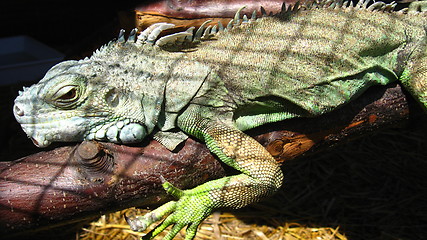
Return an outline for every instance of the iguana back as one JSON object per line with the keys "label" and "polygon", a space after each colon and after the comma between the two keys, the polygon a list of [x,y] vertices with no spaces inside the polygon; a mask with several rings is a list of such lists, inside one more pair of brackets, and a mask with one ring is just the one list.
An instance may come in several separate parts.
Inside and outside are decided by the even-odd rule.
{"label": "iguana back", "polygon": [[[395,12],[389,13],[356,9],[343,11],[339,9],[317,8],[308,11],[301,10],[284,19],[267,17],[260,19],[256,22],[233,29],[228,33],[219,35],[216,40],[202,43],[196,51],[187,53],[189,59],[205,63],[214,69],[217,76],[224,84],[224,88],[217,88],[218,92],[209,94],[220,97],[222,91],[227,91],[229,99],[223,103],[226,107],[232,105],[237,127],[243,130],[269,122],[300,116],[315,116],[335,109],[363,92],[363,89],[375,84],[386,84],[396,80],[401,76],[415,48],[425,52],[427,18],[425,14],[408,15]],[[426,78],[420,80],[427,82]],[[203,103],[202,99],[197,103]]]}

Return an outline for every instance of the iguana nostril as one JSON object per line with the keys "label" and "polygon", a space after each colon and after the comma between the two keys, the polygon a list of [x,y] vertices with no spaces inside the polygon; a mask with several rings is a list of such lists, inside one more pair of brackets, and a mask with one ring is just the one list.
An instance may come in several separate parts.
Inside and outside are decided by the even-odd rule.
{"label": "iguana nostril", "polygon": [[24,111],[17,105],[14,106],[14,111],[16,115],[21,117],[24,116]]}

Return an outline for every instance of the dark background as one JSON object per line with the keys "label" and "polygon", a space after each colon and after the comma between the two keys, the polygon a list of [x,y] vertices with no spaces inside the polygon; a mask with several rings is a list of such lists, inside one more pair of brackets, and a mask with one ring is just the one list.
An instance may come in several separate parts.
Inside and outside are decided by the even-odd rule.
{"label": "dark background", "polygon": [[28,35],[45,44],[56,49],[70,57],[79,52],[78,48],[88,42],[93,44],[93,40],[100,39],[99,32],[104,33],[108,32],[111,38],[118,33],[119,21],[118,17],[119,13],[132,13],[133,9],[138,5],[143,4],[150,1],[66,1],[44,0],[35,1],[27,0],[18,0],[16,1],[1,1],[0,6],[0,37],[4,37],[18,35]]}

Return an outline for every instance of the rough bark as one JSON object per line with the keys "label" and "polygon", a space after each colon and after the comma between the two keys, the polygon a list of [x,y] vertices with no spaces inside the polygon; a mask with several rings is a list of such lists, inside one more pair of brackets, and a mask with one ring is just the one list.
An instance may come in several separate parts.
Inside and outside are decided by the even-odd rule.
{"label": "rough bark", "polygon": [[106,143],[84,142],[75,146],[62,147],[46,152],[42,152],[11,162],[0,163],[0,172],[0,232],[19,232],[25,229],[39,228],[45,226],[51,227],[85,219],[102,213],[137,205],[151,205],[165,200],[166,196],[162,190],[160,176],[183,188],[194,186],[210,179],[219,177],[224,175],[223,169],[202,144],[189,139],[178,153],[171,153],[157,142],[152,141],[142,147],[131,147]]}
{"label": "rough bark", "polygon": [[[27,230],[41,229],[79,221],[108,212],[133,206],[144,206],[162,203],[167,197],[161,187],[161,176],[181,188],[189,188],[211,179],[217,178],[225,175],[224,167],[209,152],[203,144],[190,138],[175,152],[170,152],[154,140],[142,144],[142,147],[133,147],[97,142],[84,142],[75,146],[68,146],[42,152],[11,162],[0,163],[0,234],[15,234]],[[334,145],[380,129],[405,123],[409,118],[422,115],[422,111],[412,100],[407,98],[398,85],[394,84],[384,87],[373,87],[358,99],[342,108],[318,118],[297,119],[270,124],[247,132],[266,147],[278,161],[294,159],[303,155],[312,154]]]}
{"label": "rough bark", "polygon": [[[257,16],[261,17],[261,6],[265,11],[266,14],[279,13],[284,0],[268,0],[256,1],[238,0],[234,1],[216,0],[201,0],[197,1],[189,0],[180,1],[176,0],[164,0],[162,1],[156,1],[152,3],[139,6],[135,8],[135,21],[127,21],[130,23],[136,22],[136,27],[141,30],[146,28],[154,23],[161,22],[166,22],[175,24],[176,28],[164,31],[163,34],[167,34],[171,32],[183,31],[192,26],[196,27],[196,29],[203,23],[208,20],[212,20],[211,24],[216,24],[219,20],[225,27],[234,16],[238,9],[244,6],[246,7],[241,12],[240,18],[245,14],[250,18],[254,10],[258,12]],[[298,0],[285,0],[286,3],[293,4]],[[129,16],[123,18],[129,18]]]}
{"label": "rough bark", "polygon": [[268,12],[278,12],[281,8],[283,2],[290,3],[296,2],[296,0],[264,0],[258,1],[236,0],[232,1],[226,0],[196,0],[198,1],[190,0],[164,0],[160,1],[156,1],[136,7],[136,11],[145,12],[157,13],[170,16],[177,18],[193,18],[216,17],[224,18],[225,17],[232,18],[237,10],[243,6],[247,6],[244,11],[249,16],[255,10],[260,11],[261,6]]}

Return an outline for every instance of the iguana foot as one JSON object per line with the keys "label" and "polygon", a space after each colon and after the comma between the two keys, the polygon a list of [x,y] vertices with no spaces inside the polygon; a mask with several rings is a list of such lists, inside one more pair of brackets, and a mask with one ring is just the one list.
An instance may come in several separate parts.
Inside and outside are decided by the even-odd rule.
{"label": "iguana foot", "polygon": [[202,185],[190,190],[181,190],[175,187],[166,180],[162,185],[166,192],[179,200],[175,201],[171,201],[161,206],[149,213],[143,216],[138,216],[134,218],[125,217],[132,230],[141,232],[147,229],[150,225],[168,215],[162,223],[144,236],[142,239],[152,239],[170,225],[173,225],[171,231],[162,239],[167,240],[171,240],[179,231],[185,227],[187,227],[186,235],[185,239],[193,239],[196,234],[198,226],[212,211],[214,205],[213,201],[209,198],[209,194],[207,189],[203,189]]}

